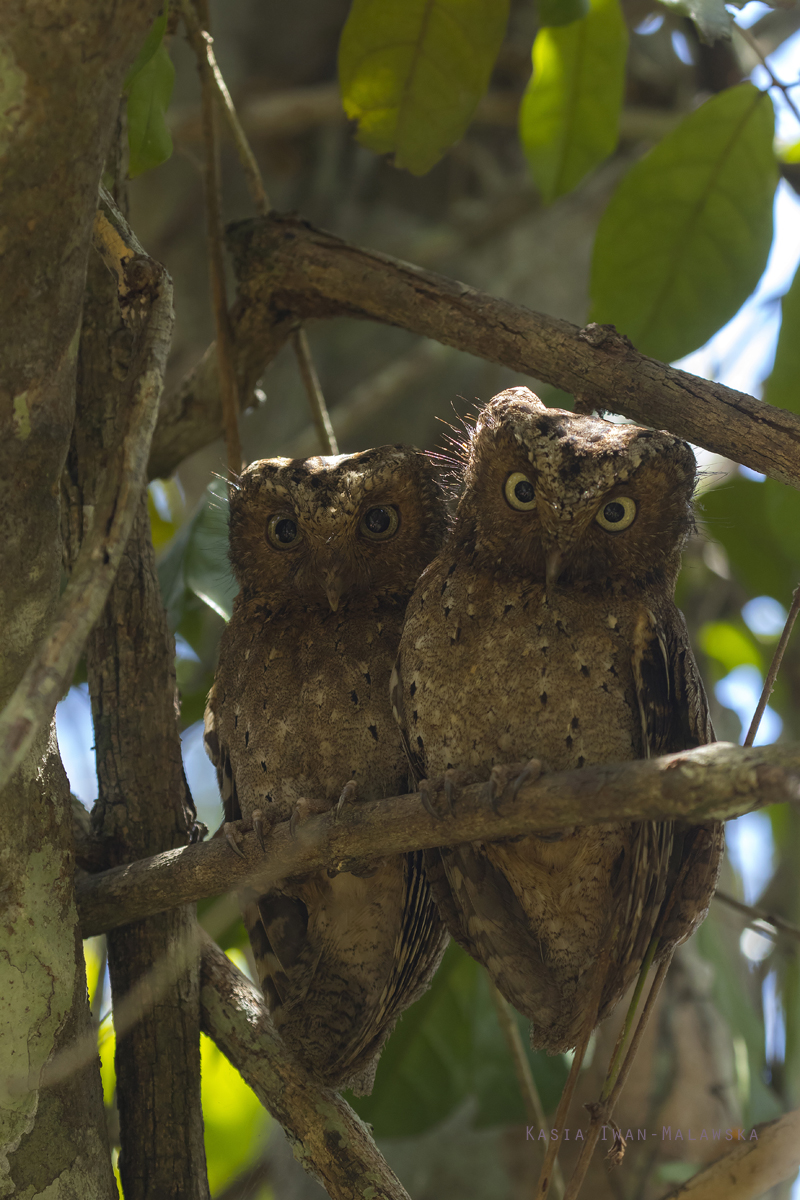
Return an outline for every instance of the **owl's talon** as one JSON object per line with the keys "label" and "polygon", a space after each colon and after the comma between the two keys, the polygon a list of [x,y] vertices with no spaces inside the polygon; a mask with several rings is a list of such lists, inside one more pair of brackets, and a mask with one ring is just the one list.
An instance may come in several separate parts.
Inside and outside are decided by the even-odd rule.
{"label": "owl's talon", "polygon": [[441,816],[434,807],[431,800],[432,786],[430,780],[424,778],[419,780],[418,784],[418,788],[422,803],[426,812],[436,820],[442,820]]}
{"label": "owl's talon", "polygon": [[343,787],[334,811],[334,819],[337,820],[347,805],[353,803],[357,798],[358,787],[356,781],[351,779]]}
{"label": "owl's talon", "polygon": [[332,806],[330,801],[301,798],[296,802],[289,821],[290,837],[295,838],[298,826],[302,824],[312,816],[322,814],[330,811]]}
{"label": "owl's talon", "polygon": [[444,775],[444,793],[447,806],[450,815],[454,815],[455,773],[454,769],[448,769]]}
{"label": "owl's talon", "polygon": [[520,773],[517,776],[511,788],[511,801],[516,801],[519,791],[525,784],[535,782],[542,775],[542,764],[540,759],[532,758],[527,763]]}
{"label": "owl's talon", "polygon": [[502,792],[505,781],[503,777],[504,772],[502,767],[493,767],[490,776],[488,783],[488,796],[491,809],[495,815],[500,815],[499,802],[499,797]]}
{"label": "owl's talon", "polygon": [[257,809],[252,811],[251,818],[252,826],[257,836],[262,851],[265,851],[264,825],[261,811]]}
{"label": "owl's talon", "polygon": [[227,843],[234,853],[244,860],[246,856],[238,844],[236,837],[237,830],[234,822],[225,822],[223,826],[223,833]]}

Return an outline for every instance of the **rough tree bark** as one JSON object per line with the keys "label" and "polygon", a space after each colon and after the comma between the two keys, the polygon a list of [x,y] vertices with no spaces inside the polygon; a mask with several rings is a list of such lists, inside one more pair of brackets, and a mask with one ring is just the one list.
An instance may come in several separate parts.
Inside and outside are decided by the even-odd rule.
{"label": "rough tree bark", "polygon": [[[99,797],[92,821],[110,862],[124,862],[189,842],[195,814],[182,770],[174,660],[174,640],[168,629],[156,576],[145,494],[140,483],[135,522],[106,605],[87,643],[86,655],[95,731]],[[196,943],[194,908],[183,907],[115,931],[108,939],[108,963],[115,1011],[117,1100],[120,1114],[120,1173],[127,1200],[205,1200],[208,1196],[200,1099],[199,1020],[199,960],[186,949]],[[159,270],[145,258],[136,261],[143,284],[127,321],[121,317],[117,281],[95,252],[90,261],[79,359],[77,416],[69,467],[74,524],[90,508],[104,471],[113,470],[119,425],[124,423],[138,342],[146,335]],[[181,957],[185,968],[157,990],[135,987],[154,962]]]}
{"label": "rough tree bark", "polygon": [[[730,818],[772,803],[800,802],[800,747],[789,744],[759,748],[741,748],[722,742],[656,759],[604,764],[569,772],[549,774],[522,786],[513,801],[505,791],[498,794],[499,813],[492,813],[484,784],[472,784],[461,791],[454,811],[435,818],[426,812],[417,793],[361,804],[341,814],[324,814],[308,820],[293,835],[287,821],[270,831],[263,851],[254,832],[243,834],[238,857],[222,838],[84,877],[78,883],[79,906],[85,937],[169,906],[223,893],[257,877],[261,888],[276,880],[325,869],[346,870],[382,855],[477,840],[494,840],[581,824],[600,824],[611,820],[662,819],[704,820]],[[81,846],[80,858],[88,863],[94,856],[92,846]],[[507,778],[512,784],[519,767],[508,769]]]}
{"label": "rough tree bark", "polygon": [[[0,667],[0,706],[5,705],[49,626],[60,582],[59,483],[72,429],[76,358],[85,272],[100,176],[124,75],[153,19],[153,0],[133,0],[111,18],[104,7],[82,0],[69,6],[44,0],[34,5],[12,0],[4,6],[0,48],[5,83],[0,101],[3,279],[0,313],[4,347],[0,388],[0,627],[4,631]],[[107,1142],[97,1062],[47,1087],[48,1060],[90,1027],[85,974],[72,887],[73,863],[70,794],[51,726],[38,735],[24,761],[0,796],[3,829],[2,862],[0,986],[0,1193],[89,1199],[116,1195]]]}
{"label": "rough tree bark", "polygon": [[[642,355],[611,327],[592,325],[583,330],[568,322],[483,293],[462,283],[347,242],[295,216],[273,215],[235,224],[227,231],[238,284],[238,299],[231,312],[236,344],[240,399],[247,405],[259,376],[297,326],[308,319],[350,316],[394,325],[556,386],[574,394],[582,410],[605,409],[671,432],[799,488],[800,417],[721,385],[705,380]],[[149,467],[151,477],[170,474],[185,455],[214,439],[221,433],[221,405],[213,346],[179,388],[164,398]]]}

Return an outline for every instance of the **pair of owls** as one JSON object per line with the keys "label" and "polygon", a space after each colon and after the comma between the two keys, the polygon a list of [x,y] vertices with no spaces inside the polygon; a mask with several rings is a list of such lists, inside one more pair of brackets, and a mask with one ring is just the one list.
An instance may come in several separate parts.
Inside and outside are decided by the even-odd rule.
{"label": "pair of owls", "polygon": [[[431,462],[419,452],[393,445],[351,456],[257,462],[245,471],[231,506],[229,552],[241,589],[220,648],[220,663],[206,713],[206,744],[217,767],[227,819],[285,820],[309,796],[329,808],[344,800],[388,798],[425,779],[438,780],[447,771],[487,780],[493,767],[535,759],[552,771],[667,753],[713,740],[706,702],[681,615],[672,600],[682,547],[691,528],[695,463],[690,447],[667,434],[548,409],[524,387],[496,396],[480,413],[469,440],[463,491],[451,530]],[[532,1044],[554,1052],[574,1046],[586,1022],[602,1019],[636,975],[653,935],[662,954],[702,921],[715,883],[721,848],[720,827],[643,822],[569,828],[552,834],[457,846],[381,860],[365,876],[321,873],[243,897],[245,918],[269,1009],[283,1038],[327,1083],[369,1090],[381,1048],[401,1012],[426,989],[443,953],[447,929],[488,971],[503,995],[532,1020]]]}

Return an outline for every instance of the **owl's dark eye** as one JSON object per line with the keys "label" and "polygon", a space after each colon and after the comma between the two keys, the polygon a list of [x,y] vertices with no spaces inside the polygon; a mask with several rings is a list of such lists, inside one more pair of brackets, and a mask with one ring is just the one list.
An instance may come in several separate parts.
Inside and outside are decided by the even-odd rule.
{"label": "owl's dark eye", "polygon": [[360,532],[370,540],[387,540],[395,534],[399,526],[399,515],[397,509],[392,506],[386,505],[373,507],[366,512],[360,523]]}
{"label": "owl's dark eye", "polygon": [[533,484],[523,472],[514,472],[507,479],[504,486],[504,493],[506,500],[511,507],[519,511],[529,511],[535,507],[535,493]]}
{"label": "owl's dark eye", "polygon": [[610,532],[620,532],[628,528],[633,522],[637,513],[637,506],[634,500],[629,497],[621,496],[611,501],[598,511],[595,519],[602,528]]}
{"label": "owl's dark eye", "polygon": [[299,541],[299,533],[296,522],[293,518],[284,514],[277,514],[269,520],[267,527],[267,536],[270,543],[277,549],[288,549]]}

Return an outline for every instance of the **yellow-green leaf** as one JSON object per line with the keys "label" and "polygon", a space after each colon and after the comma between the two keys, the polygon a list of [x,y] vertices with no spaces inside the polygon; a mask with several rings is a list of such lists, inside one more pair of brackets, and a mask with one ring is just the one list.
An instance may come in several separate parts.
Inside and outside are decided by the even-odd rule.
{"label": "yellow-green leaf", "polygon": [[393,154],[395,165],[420,176],[433,168],[449,146],[463,136],[478,102],[488,87],[490,75],[502,41],[508,17],[509,0],[354,0],[339,46],[339,79],[346,116],[358,122],[358,140],[379,154]]}
{"label": "yellow-green leaf", "polygon": [[764,399],[773,405],[800,414],[800,268],[781,302],[781,324],[774,365],[765,385]]}
{"label": "yellow-green leaf", "polygon": [[763,666],[761,654],[753,639],[734,624],[727,622],[719,621],[706,623],[700,628],[698,640],[701,649],[708,656],[717,660],[727,673],[741,665],[753,665],[761,670]]}
{"label": "yellow-green leaf", "polygon": [[146,63],[133,79],[128,90],[128,103],[127,108],[129,152],[129,176],[133,178],[160,164],[170,157],[172,152],[172,140],[165,121],[165,114],[171,100],[174,82],[174,68],[163,41]]}
{"label": "yellow-green leaf", "polygon": [[643,352],[669,363],[699,347],[734,314],[754,289],[764,269],[772,240],[774,193],[778,175],[772,144],[774,113],[770,97],[748,83],[722,91],[700,106],[628,173],[612,198],[598,228],[592,267],[592,321],[615,324]]}
{"label": "yellow-green leaf", "polygon": [[616,149],[618,138],[618,126],[624,91],[628,36],[618,0],[591,0],[589,14],[566,25],[541,28],[533,44],[533,72],[520,109],[520,139],[546,204],[574,188],[595,167]]}

